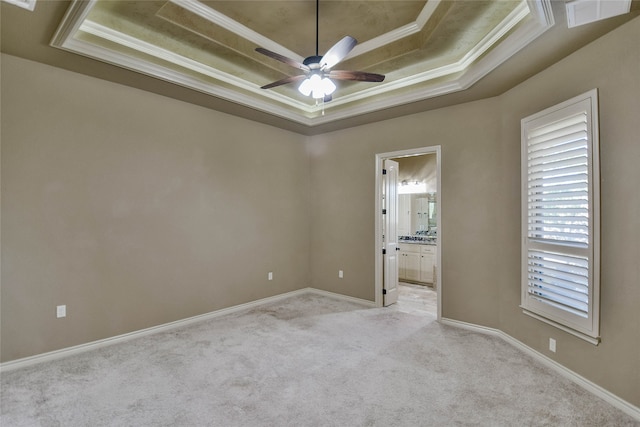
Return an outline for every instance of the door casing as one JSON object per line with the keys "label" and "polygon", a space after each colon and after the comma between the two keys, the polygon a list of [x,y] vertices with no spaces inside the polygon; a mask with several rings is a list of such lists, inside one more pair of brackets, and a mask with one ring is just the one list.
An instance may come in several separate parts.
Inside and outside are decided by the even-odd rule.
{"label": "door casing", "polygon": [[383,266],[384,262],[382,253],[383,245],[383,220],[382,209],[383,185],[382,172],[385,159],[414,156],[428,154],[436,154],[437,193],[438,197],[438,202],[436,208],[437,214],[437,230],[438,230],[436,263],[437,269],[437,276],[434,284],[437,290],[437,317],[439,321],[442,317],[441,306],[444,279],[443,279],[441,257],[442,259],[442,240],[443,234],[441,209],[442,207],[441,176],[442,162],[441,149],[440,145],[432,146],[391,152],[379,153],[375,156],[375,262],[375,303],[376,307],[383,307]]}
{"label": "door casing", "polygon": [[383,209],[387,211],[383,215],[383,247],[386,253],[383,257],[383,272],[384,276],[383,283],[383,307],[396,303],[398,298],[398,275],[399,251],[397,235],[398,219],[398,162],[386,158],[383,162],[386,173],[383,178],[383,192],[384,196]]}

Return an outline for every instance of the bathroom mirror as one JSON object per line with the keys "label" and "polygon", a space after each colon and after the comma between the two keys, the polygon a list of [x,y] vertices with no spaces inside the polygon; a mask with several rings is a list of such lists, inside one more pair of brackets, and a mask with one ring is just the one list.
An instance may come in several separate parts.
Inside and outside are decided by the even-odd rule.
{"label": "bathroom mirror", "polygon": [[430,230],[435,227],[437,227],[437,210],[436,206],[437,200],[435,193],[430,193],[427,198],[428,207],[427,212],[428,210],[428,226]]}
{"label": "bathroom mirror", "polygon": [[399,214],[398,235],[420,235],[435,234],[435,227],[437,227],[437,198],[435,193],[421,193],[417,194],[409,194],[399,195]]}

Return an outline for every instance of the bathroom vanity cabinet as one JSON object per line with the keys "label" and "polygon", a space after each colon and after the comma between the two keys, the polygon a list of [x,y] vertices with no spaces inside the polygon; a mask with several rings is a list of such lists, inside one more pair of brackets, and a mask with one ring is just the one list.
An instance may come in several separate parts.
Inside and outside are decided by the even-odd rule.
{"label": "bathroom vanity cabinet", "polygon": [[434,284],[435,279],[434,268],[436,264],[437,247],[434,245],[428,245],[408,243],[399,243],[400,250],[399,265],[399,279],[404,281]]}

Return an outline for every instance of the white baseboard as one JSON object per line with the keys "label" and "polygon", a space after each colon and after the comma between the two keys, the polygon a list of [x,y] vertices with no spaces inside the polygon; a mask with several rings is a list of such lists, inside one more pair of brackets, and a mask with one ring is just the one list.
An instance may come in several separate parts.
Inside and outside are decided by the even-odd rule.
{"label": "white baseboard", "polygon": [[[123,342],[152,334],[169,330],[258,306],[292,297],[310,293],[359,304],[371,308],[376,307],[375,302],[313,288],[305,288],[222,309],[196,316],[137,331],[50,352],[11,361],[0,364],[0,373],[70,356],[76,354]],[[566,378],[572,381],[636,419],[640,421],[640,409],[585,378],[579,375],[500,330],[450,319],[442,318],[441,323],[478,332],[497,336],[554,370]]]}
{"label": "white baseboard", "polygon": [[314,288],[305,288],[310,293],[311,293],[350,302],[366,306],[370,308],[376,307],[375,302],[354,297],[344,295],[328,291],[318,289]]}
{"label": "white baseboard", "polygon": [[535,359],[555,371],[559,374],[573,382],[639,421],[640,421],[640,408],[624,400],[619,397],[562,365],[550,358],[500,330],[446,318],[443,318],[439,321],[444,324],[486,334],[497,336]]}
{"label": "white baseboard", "polygon": [[278,301],[292,297],[311,293],[360,304],[369,307],[375,307],[374,302],[308,287],[301,289],[222,309],[200,315],[128,333],[71,347],[40,354],[7,362],[0,364],[0,373],[70,356],[76,354],[123,342],[129,340],[177,328],[204,321],[220,316]]}
{"label": "white baseboard", "polygon": [[124,334],[75,346],[10,361],[0,364],[0,373],[70,356],[76,354],[123,342],[129,340],[185,326],[235,312],[282,300],[288,298],[309,293],[315,291],[310,288],[305,288],[293,291],[230,307],[172,322]]}

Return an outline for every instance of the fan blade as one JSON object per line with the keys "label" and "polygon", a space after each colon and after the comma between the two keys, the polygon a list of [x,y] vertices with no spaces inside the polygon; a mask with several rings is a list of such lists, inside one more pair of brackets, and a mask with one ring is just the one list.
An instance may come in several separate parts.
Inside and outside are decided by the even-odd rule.
{"label": "fan blade", "polygon": [[307,66],[292,59],[260,47],[259,47],[254,50],[262,54],[291,66],[295,68],[300,69],[306,72],[311,69]]}
{"label": "fan blade", "polygon": [[266,85],[261,87],[261,89],[268,89],[286,84],[296,82],[304,79],[307,77],[304,75],[299,75],[295,76],[291,76],[272,83]]}
{"label": "fan blade", "polygon": [[357,44],[357,40],[350,36],[346,36],[338,42],[332,47],[327,52],[322,58],[320,65],[321,69],[330,69],[345,58],[355,46]]}
{"label": "fan blade", "polygon": [[365,72],[357,71],[348,71],[334,70],[329,72],[326,76],[333,79],[340,80],[348,80],[370,82],[381,82],[385,79],[384,75]]}

